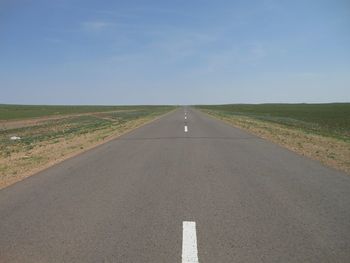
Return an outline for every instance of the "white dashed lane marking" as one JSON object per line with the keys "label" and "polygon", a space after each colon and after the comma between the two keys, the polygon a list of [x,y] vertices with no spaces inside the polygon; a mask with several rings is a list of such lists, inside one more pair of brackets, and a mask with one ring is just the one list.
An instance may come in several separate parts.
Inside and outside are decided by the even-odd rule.
{"label": "white dashed lane marking", "polygon": [[183,224],[183,230],[182,251],[182,263],[198,263],[198,255],[197,246],[196,227],[196,223],[192,221],[184,221]]}

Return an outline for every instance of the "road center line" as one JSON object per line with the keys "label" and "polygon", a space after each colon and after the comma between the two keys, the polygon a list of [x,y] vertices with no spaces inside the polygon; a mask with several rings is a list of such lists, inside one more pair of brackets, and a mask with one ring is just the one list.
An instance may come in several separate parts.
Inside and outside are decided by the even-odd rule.
{"label": "road center line", "polygon": [[182,263],[198,263],[198,255],[197,246],[196,227],[196,223],[192,221],[183,221],[183,230],[182,251]]}
{"label": "road center line", "polygon": [[184,127],[184,132],[188,132],[188,126],[186,124]]}

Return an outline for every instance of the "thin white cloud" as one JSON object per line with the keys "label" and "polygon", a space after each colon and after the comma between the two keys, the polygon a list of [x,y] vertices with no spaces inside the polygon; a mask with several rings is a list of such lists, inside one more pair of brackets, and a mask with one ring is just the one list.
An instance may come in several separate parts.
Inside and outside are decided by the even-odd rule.
{"label": "thin white cloud", "polygon": [[94,12],[98,13],[97,14],[105,16],[112,18],[125,19],[135,19],[140,17],[139,15],[131,13],[121,13],[116,11],[108,10],[98,10]]}
{"label": "thin white cloud", "polygon": [[114,25],[115,24],[107,22],[101,21],[88,21],[86,22],[82,22],[81,25],[84,30],[89,31],[99,31],[105,29]]}
{"label": "thin white cloud", "polygon": [[258,60],[263,58],[267,56],[267,52],[265,48],[262,44],[258,43],[256,43],[256,45],[255,43],[251,49],[251,53],[253,57],[253,58]]}
{"label": "thin white cloud", "polygon": [[50,43],[58,44],[64,42],[64,40],[59,38],[45,37],[44,40]]}

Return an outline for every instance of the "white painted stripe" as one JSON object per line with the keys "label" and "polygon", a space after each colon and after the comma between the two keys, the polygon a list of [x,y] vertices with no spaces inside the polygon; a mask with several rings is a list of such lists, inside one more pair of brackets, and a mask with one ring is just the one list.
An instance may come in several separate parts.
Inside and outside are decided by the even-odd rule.
{"label": "white painted stripe", "polygon": [[186,126],[188,125],[184,126],[184,132],[188,132],[188,127]]}
{"label": "white painted stripe", "polygon": [[197,246],[196,227],[196,223],[192,221],[184,221],[183,224],[183,231],[182,252],[182,263],[198,263],[198,255]]}
{"label": "white painted stripe", "polygon": [[185,116],[185,119],[187,119],[187,116]]}

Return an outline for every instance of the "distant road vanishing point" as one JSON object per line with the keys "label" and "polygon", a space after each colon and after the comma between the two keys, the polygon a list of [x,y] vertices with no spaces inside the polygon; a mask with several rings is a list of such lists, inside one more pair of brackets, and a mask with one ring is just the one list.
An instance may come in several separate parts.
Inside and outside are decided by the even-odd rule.
{"label": "distant road vanishing point", "polygon": [[350,176],[323,166],[318,162],[305,158],[274,144],[226,124],[189,107],[183,107],[125,135],[59,164],[0,191],[0,262],[153,262],[199,262],[203,263],[242,262],[350,262]]}

